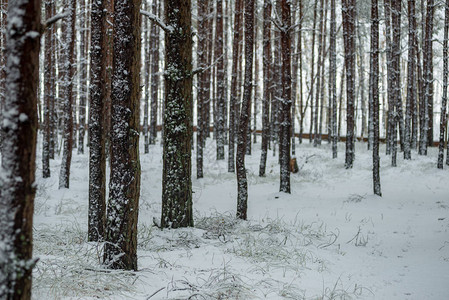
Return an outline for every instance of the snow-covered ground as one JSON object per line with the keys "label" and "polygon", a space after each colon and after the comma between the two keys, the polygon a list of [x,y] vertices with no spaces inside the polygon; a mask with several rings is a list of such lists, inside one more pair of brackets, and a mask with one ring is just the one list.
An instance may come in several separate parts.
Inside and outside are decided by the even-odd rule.
{"label": "snow-covered ground", "polygon": [[[436,168],[437,149],[431,148],[426,158],[413,153],[412,161],[404,161],[400,153],[397,168],[390,167],[390,157],[384,155],[385,147],[381,146],[381,178],[383,198],[372,195],[371,152],[366,151],[366,144],[357,144],[354,169],[344,170],[344,144],[339,144],[339,158],[333,161],[328,143],[316,148],[307,143],[297,146],[297,155],[300,172],[291,176],[292,194],[279,193],[279,169],[276,158],[269,152],[266,178],[258,177],[261,144],[253,145],[253,155],[246,157],[249,181],[248,221],[236,221],[235,214],[237,188],[235,174],[227,173],[227,161],[215,161],[215,143],[209,140],[206,151],[204,179],[193,179],[195,228],[162,231],[153,225],[153,218],[160,218],[161,202],[162,149],[159,145],[151,146],[149,155],[141,153],[142,178],[138,241],[138,272],[106,270],[101,265],[101,244],[86,242],[88,195],[88,155],[77,155],[74,149],[70,189],[58,190],[59,159],[52,161],[52,178],[42,179],[39,152],[37,173],[38,189],[35,208],[34,231],[34,255],[40,259],[34,271],[33,299],[341,299],[449,299],[449,166],[442,170]],[[197,172],[193,153],[193,175]]]}

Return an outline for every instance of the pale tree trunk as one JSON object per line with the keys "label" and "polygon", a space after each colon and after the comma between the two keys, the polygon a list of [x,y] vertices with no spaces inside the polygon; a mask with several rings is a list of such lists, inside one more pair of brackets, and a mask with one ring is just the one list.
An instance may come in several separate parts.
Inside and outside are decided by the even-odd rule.
{"label": "pale tree trunk", "polygon": [[228,158],[228,172],[235,172],[235,149],[236,125],[238,118],[237,116],[238,112],[238,99],[239,91],[238,80],[239,54],[240,49],[239,44],[241,40],[240,30],[238,29],[242,27],[242,20],[243,0],[236,0],[235,4],[235,8],[233,45],[233,55],[231,77],[231,89],[230,93],[229,116],[229,135]]}
{"label": "pale tree trunk", "polygon": [[141,0],[115,0],[114,5],[114,26],[115,34],[113,38],[113,48],[114,52],[111,100],[111,168],[109,186],[109,195],[107,211],[107,228],[104,251],[104,264],[109,268],[116,269],[137,270],[137,227],[140,191],[139,129],[140,79],[140,50],[141,28],[140,14]]}
{"label": "pale tree trunk", "polygon": [[165,5],[165,17],[167,24],[171,29],[165,31],[165,43],[166,47],[165,60],[165,97],[163,167],[162,202],[162,210],[161,227],[176,228],[193,226],[191,166],[191,144],[192,130],[191,126],[192,114],[192,43],[191,20],[191,0],[166,0]]}
{"label": "pale tree trunk", "polygon": [[446,0],[445,7],[445,18],[444,29],[443,52],[443,91],[441,108],[440,125],[439,153],[437,166],[439,169],[443,169],[444,153],[444,141],[445,133],[447,130],[447,100],[448,78],[449,74],[448,63],[448,49],[449,27],[449,0]]}
{"label": "pale tree trunk", "polygon": [[245,164],[245,155],[247,144],[247,135],[250,113],[252,84],[253,76],[252,72],[253,56],[254,24],[254,0],[246,0],[244,4],[244,15],[245,37],[245,64],[244,85],[244,89],[242,102],[239,121],[238,134],[236,163],[238,192],[237,203],[237,218],[245,220],[247,219],[247,209],[248,187]]}
{"label": "pale tree trunk", "polygon": [[309,137],[309,141],[311,144],[312,140],[312,135],[314,123],[314,117],[313,92],[315,77],[314,69],[315,51],[316,26],[317,10],[318,0],[315,0],[314,7],[313,28],[312,34],[311,57],[310,55],[311,61],[310,81],[310,85],[309,96],[311,105],[310,106],[310,118]]}
{"label": "pale tree trunk", "polygon": [[41,2],[37,0],[11,1],[8,6],[8,24],[6,52],[6,90],[4,111],[2,127],[4,132],[2,162],[2,182],[0,202],[0,299],[18,299],[27,300],[31,298],[32,276],[32,269],[36,261],[32,259],[33,243],[33,221],[34,199],[36,190],[35,175],[36,144],[38,127],[37,114],[37,97],[39,78],[39,56],[41,23]]}
{"label": "pale tree trunk", "polygon": [[336,5],[335,0],[331,0],[331,8],[330,31],[330,54],[329,59],[330,69],[329,84],[331,92],[330,93],[331,97],[329,100],[331,104],[332,110],[331,124],[332,134],[332,153],[333,158],[337,158],[337,144],[338,140],[337,123],[337,101],[336,78],[337,69],[336,62]]}

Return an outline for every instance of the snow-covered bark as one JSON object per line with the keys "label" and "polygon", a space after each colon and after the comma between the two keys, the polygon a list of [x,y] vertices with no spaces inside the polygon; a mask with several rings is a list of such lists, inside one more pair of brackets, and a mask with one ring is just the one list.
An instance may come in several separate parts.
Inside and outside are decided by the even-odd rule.
{"label": "snow-covered bark", "polygon": [[329,58],[330,72],[329,76],[330,96],[331,110],[332,108],[331,117],[331,130],[329,133],[331,132],[332,148],[332,154],[333,158],[337,158],[337,144],[338,140],[337,125],[337,101],[336,78],[337,67],[336,62],[336,5],[335,0],[331,0],[331,8],[330,31],[330,54]]}
{"label": "snow-covered bark", "polygon": [[[150,131],[149,144],[156,144],[157,132],[157,125],[158,107],[159,89],[160,85],[159,66],[159,45],[160,41],[159,34],[159,27],[152,21],[151,28],[150,37],[150,41],[152,46],[151,51],[151,102],[150,127]],[[157,15],[160,7],[160,1],[154,0],[152,7],[152,11],[154,15]]]}
{"label": "snow-covered bark", "polygon": [[76,0],[68,0],[68,5],[66,9],[69,15],[64,19],[65,27],[64,64],[63,81],[62,86],[64,90],[63,111],[63,120],[64,124],[63,135],[64,140],[63,143],[63,155],[61,165],[59,180],[59,188],[69,188],[70,170],[72,154],[73,138],[73,110],[72,106],[75,101],[75,97],[73,93],[73,87],[75,76],[75,45],[76,35],[75,26]]}
{"label": "snow-covered bark", "polygon": [[216,130],[217,144],[217,160],[223,160],[225,157],[224,145],[225,145],[225,106],[226,101],[225,96],[225,80],[224,76],[225,72],[224,67],[224,59],[223,26],[223,1],[219,0],[217,3],[216,26],[215,47],[215,57],[217,69],[216,70],[216,83],[217,92],[216,96],[217,126]]}
{"label": "snow-covered bark", "polygon": [[280,166],[280,192],[290,193],[290,170],[289,166],[290,162],[291,130],[291,117],[292,95],[291,85],[292,81],[291,76],[291,3],[286,0],[281,0],[281,7],[282,24],[281,37],[282,61],[281,77],[282,85],[282,95],[280,101],[281,116],[279,140],[280,140],[279,156]]}
{"label": "snow-covered bark", "polygon": [[[324,21],[324,0],[320,0],[319,12],[320,18],[319,16],[318,41],[318,51],[317,64],[317,68],[316,79],[317,77],[316,85],[315,102],[313,116],[314,131],[313,138],[313,144],[315,147],[319,144],[318,140],[319,128],[318,123],[319,111],[322,104],[323,98],[320,99],[321,93],[322,78],[322,70],[324,67],[323,43]],[[312,132],[309,133],[312,134]]]}
{"label": "snow-covered bark", "polygon": [[106,122],[105,110],[107,91],[109,89],[107,77],[106,12],[105,0],[93,0],[91,8],[91,44],[92,48],[90,58],[90,93],[89,128],[89,143],[90,147],[89,156],[89,201],[88,224],[88,241],[95,241],[103,240],[105,235],[106,211],[106,202],[105,198],[106,188],[106,159],[105,150]]}
{"label": "snow-covered bark", "polygon": [[416,84],[416,49],[414,45],[416,30],[416,21],[415,0],[409,0],[408,3],[409,32],[408,33],[408,53],[407,76],[407,88],[406,109],[404,129],[404,159],[411,159],[412,130],[413,126],[412,127],[413,112],[417,109],[416,104],[417,91]]}
{"label": "snow-covered bark", "polygon": [[238,195],[237,198],[237,217],[246,221],[247,217],[248,184],[247,181],[245,163],[245,156],[248,136],[247,133],[250,114],[253,73],[253,60],[254,50],[253,46],[254,34],[254,0],[248,0],[244,2],[244,15],[245,37],[245,45],[244,49],[245,53],[244,89],[239,121],[237,141],[237,151],[236,160]]}
{"label": "snow-covered bark", "polygon": [[107,226],[106,241],[104,251],[104,263],[110,268],[120,268],[130,270],[137,270],[137,225],[140,191],[139,131],[140,55],[141,26],[140,15],[141,0],[115,0],[114,5],[114,28],[113,47],[114,51],[111,102],[111,172],[109,186],[109,198],[107,210]]}
{"label": "snow-covered bark", "polygon": [[342,0],[342,10],[343,32],[345,56],[346,78],[346,96],[347,103],[346,124],[347,128],[346,141],[345,166],[347,168],[352,168],[355,155],[354,140],[354,114],[355,92],[355,14],[356,4],[355,0]]}
{"label": "snow-covered bark", "polygon": [[236,0],[235,5],[235,9],[233,41],[233,54],[231,76],[231,88],[230,92],[229,115],[229,127],[228,168],[228,172],[235,172],[235,141],[238,116],[237,117],[238,111],[238,78],[239,56],[239,52],[240,48],[239,45],[241,38],[241,33],[239,29],[242,27],[242,16],[243,0]]}
{"label": "snow-covered bark", "polygon": [[40,0],[18,0],[9,2],[8,9],[6,56],[6,92],[2,128],[4,133],[1,178],[0,215],[0,299],[31,299],[31,281],[32,269],[35,262],[32,258],[32,252],[33,238],[32,233],[35,188],[35,173],[36,143],[38,126],[37,117],[37,100],[39,61],[41,4]]}
{"label": "snow-covered bark", "polygon": [[[145,154],[149,153],[149,110],[150,88],[150,67],[151,63],[150,46],[150,35],[149,37],[150,29],[149,25],[150,20],[144,16],[142,19],[143,47],[142,50],[142,58],[144,62],[143,71],[143,77],[144,75],[143,84],[144,96],[143,100],[144,104],[143,113],[143,124],[144,146],[144,152]],[[143,3],[143,9],[148,12],[148,1],[144,0]]]}
{"label": "snow-covered bark", "polygon": [[211,2],[207,0],[198,2],[198,40],[197,55],[198,67],[203,70],[198,76],[197,108],[197,126],[196,137],[197,135],[196,143],[196,156],[197,178],[203,178],[203,151],[205,140],[204,130],[205,122],[205,118],[204,105],[207,100],[206,98],[208,85],[210,84],[207,78],[207,72],[205,72],[205,68],[207,68],[207,34],[209,29],[207,26],[207,13]]}
{"label": "snow-covered bark", "polygon": [[444,143],[445,133],[447,130],[447,98],[448,80],[449,72],[448,59],[449,61],[448,52],[449,26],[449,0],[446,0],[445,7],[445,18],[444,29],[443,52],[443,91],[441,108],[440,125],[439,153],[438,158],[438,162],[437,167],[441,169],[443,168],[444,154]]}
{"label": "snow-covered bark", "polygon": [[379,23],[378,0],[371,0],[371,39],[370,62],[370,109],[370,116],[372,127],[373,170],[373,188],[374,194],[381,196],[380,174],[379,173],[380,166],[379,147]]}
{"label": "snow-covered bark", "polygon": [[[50,177],[50,155],[51,133],[51,125],[52,121],[51,114],[51,105],[54,100],[54,87],[52,84],[52,73],[51,69],[54,63],[52,53],[53,53],[52,42],[52,34],[51,30],[47,30],[45,34],[45,51],[44,58],[45,56],[44,71],[44,83],[43,87],[44,103],[43,114],[44,118],[43,123],[43,132],[42,155],[42,175],[44,179]],[[45,16],[48,20],[52,15],[54,2],[50,0],[45,1]]]}
{"label": "snow-covered bark", "polygon": [[271,14],[272,6],[269,0],[264,0],[263,27],[263,88],[264,86],[262,105],[262,133],[261,156],[259,171],[259,176],[264,176],[266,171],[266,165],[268,148],[270,124],[269,123],[270,110],[271,82],[271,62],[272,58],[271,51]]}
{"label": "snow-covered bark", "polygon": [[84,154],[84,144],[86,121],[86,115],[87,93],[88,89],[87,84],[87,65],[88,67],[87,58],[88,60],[86,48],[88,34],[87,19],[87,14],[89,10],[87,8],[87,0],[81,0],[79,3],[79,14],[78,12],[79,20],[79,36],[80,40],[79,49],[79,68],[78,72],[79,80],[78,92],[79,96],[79,119],[78,138],[78,154]]}
{"label": "snow-covered bark", "polygon": [[[0,0],[0,16],[1,20],[0,21],[0,122],[3,122],[3,110],[5,99],[5,90],[6,74],[5,70],[6,64],[6,53],[5,49],[6,43],[6,26],[7,12],[8,0]],[[2,147],[3,133],[2,129],[0,127],[0,151],[2,151]]]}
{"label": "snow-covered bark", "polygon": [[167,25],[172,27],[174,31],[165,31],[165,38],[166,51],[165,56],[165,100],[164,123],[162,205],[161,227],[173,228],[193,226],[192,193],[191,168],[192,108],[192,44],[191,21],[191,0],[166,0],[165,5],[165,21]]}

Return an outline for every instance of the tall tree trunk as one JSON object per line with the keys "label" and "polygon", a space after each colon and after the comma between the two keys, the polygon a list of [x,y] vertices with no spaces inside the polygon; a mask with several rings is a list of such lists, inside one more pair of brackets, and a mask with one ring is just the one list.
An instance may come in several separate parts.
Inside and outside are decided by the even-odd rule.
{"label": "tall tree trunk", "polygon": [[272,6],[269,0],[264,0],[263,25],[263,83],[264,91],[263,89],[262,114],[262,135],[261,154],[261,158],[259,170],[259,176],[265,176],[266,168],[266,164],[268,148],[270,128],[269,120],[270,108],[270,98],[271,92],[270,88],[271,82],[271,62],[272,58],[271,51],[271,14]]}
{"label": "tall tree trunk", "polygon": [[406,109],[406,113],[404,129],[404,159],[411,160],[411,149],[412,121],[414,110],[416,109],[415,105],[416,101],[416,55],[415,51],[416,49],[414,45],[416,30],[416,21],[415,0],[408,0],[408,12],[409,24],[408,47],[408,54],[407,77],[407,90]]}
{"label": "tall tree trunk", "polygon": [[332,116],[331,120],[332,126],[332,148],[333,158],[337,158],[337,144],[338,140],[337,123],[337,101],[336,78],[337,69],[336,60],[336,5],[335,0],[331,0],[331,8],[330,31],[330,63],[330,74],[329,78],[331,90],[331,99],[328,100],[331,102],[332,110]]}
{"label": "tall tree trunk", "polygon": [[254,20],[254,0],[246,0],[244,4],[245,48],[245,63],[244,86],[244,90],[239,121],[238,134],[236,163],[237,173],[238,197],[237,200],[237,217],[244,220],[247,220],[247,210],[248,188],[245,164],[245,155],[247,144],[247,133],[250,115],[252,83],[253,78],[252,69],[253,60]]}
{"label": "tall tree trunk", "polygon": [[108,91],[110,82],[107,78],[107,50],[107,34],[106,15],[108,12],[106,4],[107,0],[92,1],[91,12],[91,45],[92,49],[90,59],[90,95],[89,128],[89,143],[90,147],[89,156],[89,201],[88,224],[88,241],[101,241],[105,239],[106,211],[106,146],[105,142],[106,130],[106,98]]}
{"label": "tall tree trunk", "polygon": [[380,169],[379,144],[379,23],[378,4],[378,0],[371,0],[371,40],[370,63],[370,98],[372,114],[370,117],[372,120],[372,128],[373,166],[373,188],[374,194],[381,196],[381,189],[379,169]]}
{"label": "tall tree trunk", "polygon": [[444,147],[445,131],[447,131],[447,98],[448,80],[449,72],[448,59],[449,61],[448,52],[449,26],[449,0],[446,0],[445,7],[445,18],[444,29],[443,52],[443,91],[441,108],[440,125],[439,153],[437,167],[441,170],[443,167],[444,153]]}
{"label": "tall tree trunk", "polygon": [[[158,107],[159,89],[160,85],[159,72],[159,46],[160,42],[159,33],[159,29],[156,24],[152,23],[151,26],[150,40],[152,45],[151,52],[151,103],[150,126],[150,131],[149,144],[156,144],[157,132],[157,125]],[[160,2],[156,0],[153,1],[152,8],[152,13],[157,16],[159,11],[158,6]]]}
{"label": "tall tree trunk", "polygon": [[[52,34],[51,30],[47,30],[45,34],[45,48],[44,81],[43,89],[44,101],[44,112],[43,131],[42,154],[42,174],[44,179],[50,177],[50,155],[51,133],[51,104],[54,100],[54,88],[52,85],[52,74],[51,69],[54,63],[52,59],[52,51],[53,53],[52,44]],[[54,2],[47,0],[45,3],[45,18],[48,19],[52,16]]]}
{"label": "tall tree trunk", "polygon": [[314,6],[313,23],[312,39],[312,43],[311,48],[312,46],[311,55],[311,64],[310,79],[310,83],[309,98],[311,99],[310,104],[311,102],[310,109],[310,119],[309,136],[309,140],[310,144],[312,141],[312,137],[314,122],[314,117],[313,92],[315,77],[314,70],[315,48],[316,27],[317,11],[318,0],[315,0]]}
{"label": "tall tree trunk", "polygon": [[236,0],[235,4],[235,8],[233,45],[233,55],[231,77],[231,89],[230,93],[229,116],[229,131],[228,164],[228,172],[235,172],[235,164],[234,160],[235,148],[236,125],[238,118],[237,119],[238,110],[238,99],[239,91],[238,80],[239,54],[239,45],[241,40],[240,29],[242,25],[242,20],[243,0]]}
{"label": "tall tree trunk", "polygon": [[[6,30],[7,12],[8,0],[0,0],[0,16],[1,20],[0,25],[0,68],[0,124],[4,123],[3,122],[3,114],[5,101],[5,97],[6,91],[5,89],[6,77]],[[4,133],[0,127],[0,151],[2,151],[2,144]]]}
{"label": "tall tree trunk", "polygon": [[197,178],[203,178],[203,152],[205,136],[204,128],[205,124],[204,105],[208,99],[206,99],[209,82],[207,79],[207,73],[205,70],[207,67],[207,37],[208,31],[207,22],[208,24],[207,15],[211,2],[208,0],[198,2],[198,42],[197,53],[198,67],[204,70],[199,74],[198,79],[197,106],[197,145],[196,158],[197,174]]}
{"label": "tall tree trunk", "polygon": [[[317,69],[316,76],[317,80],[316,84],[315,107],[313,117],[314,130],[313,139],[313,144],[315,148],[318,144],[318,117],[320,105],[321,105],[320,100],[321,92],[320,94],[321,84],[321,69],[324,68],[323,42],[324,20],[324,0],[320,0],[320,16],[319,29],[318,46]],[[312,100],[313,103],[313,97]],[[312,132],[309,133],[312,134]]]}
{"label": "tall tree trunk", "polygon": [[347,114],[346,118],[347,124],[346,144],[345,167],[347,168],[352,168],[355,155],[354,142],[354,118],[355,88],[355,18],[356,4],[355,0],[342,0],[343,37],[344,37],[345,62],[346,70],[346,83],[347,105]]}
{"label": "tall tree trunk", "polygon": [[217,160],[224,160],[225,156],[224,148],[225,142],[225,100],[224,66],[223,49],[224,45],[223,40],[223,0],[219,0],[217,3],[216,32],[216,44],[215,59],[217,63],[217,98],[216,96],[217,104],[217,126],[216,130],[217,140]]}
{"label": "tall tree trunk", "polygon": [[4,121],[2,125],[4,135],[2,161],[2,183],[0,201],[0,259],[0,299],[20,299],[27,300],[31,298],[32,276],[32,269],[36,261],[32,259],[33,241],[33,220],[34,200],[36,188],[35,173],[36,144],[38,127],[37,114],[37,96],[39,81],[39,57],[41,22],[41,2],[37,0],[11,1],[8,6],[8,24],[6,54],[6,84],[5,107]]}
{"label": "tall tree trunk", "polygon": [[109,268],[116,269],[137,270],[137,225],[139,205],[140,189],[139,133],[140,56],[141,23],[140,18],[141,0],[115,0],[114,5],[114,24],[115,34],[113,40],[113,47],[114,51],[111,102],[111,170],[109,189],[109,198],[107,212],[107,226],[106,241],[104,251],[104,262]]}
{"label": "tall tree trunk", "polygon": [[64,112],[63,110],[64,128],[63,155],[61,165],[59,180],[59,188],[69,188],[70,170],[72,154],[73,138],[73,111],[72,107],[75,98],[73,93],[73,89],[75,68],[75,44],[76,36],[75,25],[76,21],[75,17],[76,13],[76,0],[68,0],[68,15],[64,21],[66,22],[65,43],[64,56],[66,60],[64,68],[64,80],[63,85],[65,90],[64,95]]}
{"label": "tall tree trunk", "polygon": [[84,142],[85,132],[86,114],[87,92],[87,65],[88,67],[87,59],[88,59],[86,50],[87,38],[88,37],[87,30],[87,19],[86,17],[88,9],[87,8],[87,0],[81,0],[79,6],[80,4],[79,20],[80,50],[79,60],[80,58],[79,67],[79,88],[78,86],[79,94],[79,113],[78,146],[78,154],[84,154]]}
{"label": "tall tree trunk", "polygon": [[390,155],[393,147],[393,140],[394,118],[394,93],[393,89],[394,81],[394,73],[392,69],[393,63],[392,36],[391,15],[391,0],[384,0],[385,29],[386,35],[386,47],[387,69],[387,84],[388,106],[387,124],[386,137],[386,154]]}
{"label": "tall tree trunk", "polygon": [[191,108],[192,96],[192,44],[191,21],[191,0],[166,0],[165,5],[166,24],[172,28],[165,32],[165,43],[166,47],[165,62],[165,83],[166,88],[165,99],[164,126],[163,175],[162,198],[162,211],[161,226],[175,228],[193,226],[192,195],[191,168],[191,142],[192,130],[191,126],[192,112]]}
{"label": "tall tree trunk", "polygon": [[281,114],[282,118],[280,128],[280,149],[279,153],[280,159],[280,192],[290,193],[290,167],[289,169],[290,158],[291,109],[292,102],[291,87],[291,39],[290,35],[291,29],[291,13],[290,2],[286,0],[282,0],[281,3],[282,25],[281,38],[282,60],[282,97],[280,102]]}
{"label": "tall tree trunk", "polygon": [[[150,39],[150,22],[148,18],[142,18],[143,42],[143,51],[142,55],[144,63],[143,70],[144,80],[143,84],[144,88],[144,96],[143,103],[144,108],[143,115],[143,125],[144,147],[144,152],[145,154],[149,153],[149,112],[150,90],[150,69],[151,61],[150,42],[153,42]],[[148,12],[148,1],[146,0],[143,3],[143,9]]]}

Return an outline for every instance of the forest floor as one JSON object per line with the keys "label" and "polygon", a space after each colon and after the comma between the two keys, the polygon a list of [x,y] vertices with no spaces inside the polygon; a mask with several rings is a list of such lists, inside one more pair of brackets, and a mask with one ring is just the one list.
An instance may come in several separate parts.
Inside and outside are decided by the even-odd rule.
{"label": "forest floor", "polygon": [[[448,299],[449,288],[449,166],[442,170],[436,168],[437,148],[431,148],[426,158],[412,152],[412,160],[405,162],[399,152],[398,167],[393,168],[383,146],[381,150],[381,168],[382,198],[372,194],[371,155],[364,143],[357,143],[354,169],[344,169],[344,144],[339,144],[338,159],[332,159],[330,146],[325,142],[316,149],[307,142],[296,147],[300,172],[291,176],[292,194],[279,193],[279,168],[276,157],[269,152],[266,177],[259,178],[260,143],[253,145],[253,154],[246,157],[249,183],[248,221],[237,221],[235,215],[237,186],[235,174],[227,173],[227,161],[215,161],[215,143],[209,140],[205,153],[204,179],[193,179],[195,228],[163,230],[153,226],[153,218],[159,219],[161,208],[162,151],[160,144],[151,146],[149,155],[141,153],[141,192],[138,233],[138,272],[106,270],[101,264],[102,244],[87,242],[88,177],[88,154],[73,155],[70,189],[58,190],[59,158],[52,162],[52,178],[42,179],[39,147],[37,176],[38,188],[35,206],[34,233],[34,254],[39,260],[34,270],[33,299],[307,299]],[[193,176],[197,172],[193,153]]]}

